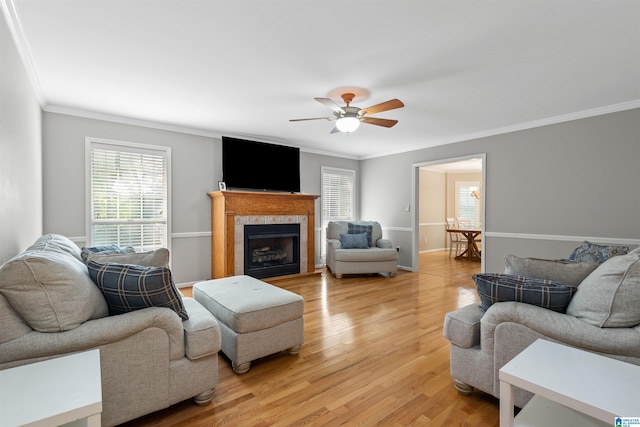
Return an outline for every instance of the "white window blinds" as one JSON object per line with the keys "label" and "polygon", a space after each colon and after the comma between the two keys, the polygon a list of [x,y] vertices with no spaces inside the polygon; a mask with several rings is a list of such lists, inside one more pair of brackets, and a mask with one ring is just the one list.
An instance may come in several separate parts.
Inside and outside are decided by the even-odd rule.
{"label": "white window blinds", "polygon": [[168,238],[169,234],[169,180],[170,148],[126,143],[87,140],[88,160],[89,217],[88,232],[90,246],[111,245],[132,246],[138,251],[146,251],[169,246]]}
{"label": "white window blinds", "polygon": [[479,189],[479,182],[456,182],[456,215],[459,221],[464,221],[467,226],[472,227],[476,227],[480,225],[480,204],[478,199],[473,196],[473,192]]}
{"label": "white window blinds", "polygon": [[355,171],[351,170],[334,169],[322,167],[322,212],[323,220],[329,221],[336,220],[353,220],[354,212],[355,184]]}
{"label": "white window blinds", "polygon": [[321,193],[322,205],[321,256],[324,258],[326,251],[326,228],[329,221],[338,220],[354,220],[355,210],[355,171],[351,170],[322,167],[321,171],[322,177],[322,189]]}

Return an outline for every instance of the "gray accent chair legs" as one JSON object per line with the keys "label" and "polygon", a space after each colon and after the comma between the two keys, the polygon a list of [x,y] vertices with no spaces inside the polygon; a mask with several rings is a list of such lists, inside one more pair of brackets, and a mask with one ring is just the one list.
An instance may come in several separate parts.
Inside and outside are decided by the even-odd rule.
{"label": "gray accent chair legs", "polygon": [[212,400],[214,395],[215,389],[211,389],[201,393],[193,398],[194,403],[199,406],[204,406],[209,404]]}
{"label": "gray accent chair legs", "polygon": [[455,379],[453,379],[453,384],[456,390],[461,394],[466,396],[471,395],[474,389],[475,388],[459,380]]}

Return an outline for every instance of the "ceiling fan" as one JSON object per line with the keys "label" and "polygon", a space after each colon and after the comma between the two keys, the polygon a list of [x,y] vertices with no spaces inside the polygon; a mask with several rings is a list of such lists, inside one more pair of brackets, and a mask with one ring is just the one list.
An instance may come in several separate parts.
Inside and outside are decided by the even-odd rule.
{"label": "ceiling fan", "polygon": [[361,122],[389,128],[394,126],[399,121],[373,117],[369,116],[376,113],[404,107],[404,105],[399,99],[394,99],[365,108],[361,108],[349,106],[356,94],[350,93],[344,93],[340,96],[347,105],[343,107],[338,106],[334,101],[328,98],[314,98],[314,99],[332,110],[334,116],[300,119],[290,119],[291,122],[313,120],[321,120],[336,121],[336,125],[330,133],[335,133],[339,132],[350,133],[356,130],[359,126]]}

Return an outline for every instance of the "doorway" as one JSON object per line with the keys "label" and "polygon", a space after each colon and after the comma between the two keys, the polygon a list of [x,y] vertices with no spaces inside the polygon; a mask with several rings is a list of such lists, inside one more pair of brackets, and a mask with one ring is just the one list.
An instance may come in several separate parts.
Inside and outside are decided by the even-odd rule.
{"label": "doorway", "polygon": [[[420,251],[443,249],[447,248],[446,217],[475,216],[482,233],[484,235],[485,219],[486,167],[486,153],[465,156],[422,162],[413,164],[412,179],[414,213],[412,219],[412,271],[417,272],[420,264],[419,257]],[[464,209],[459,202],[460,198],[466,196],[468,191],[470,197],[475,198],[479,207],[476,213]],[[435,180],[425,180],[425,173],[430,173],[440,177]],[[480,243],[481,254],[484,254],[484,238]],[[481,256],[481,271],[484,271],[484,256]],[[456,194],[455,187],[464,189],[461,194]],[[443,183],[438,183],[439,178]]]}

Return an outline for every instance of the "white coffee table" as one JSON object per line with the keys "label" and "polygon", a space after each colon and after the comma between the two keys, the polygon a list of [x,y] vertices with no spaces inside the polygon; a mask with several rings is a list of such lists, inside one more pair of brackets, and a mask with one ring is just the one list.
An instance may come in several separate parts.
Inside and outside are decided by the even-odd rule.
{"label": "white coffee table", "polygon": [[[523,426],[613,426],[616,417],[633,417],[640,416],[640,366],[635,365],[544,340],[538,340],[509,362],[499,371],[500,385],[500,427]],[[512,385],[536,394],[514,420]]]}
{"label": "white coffee table", "polygon": [[94,427],[100,427],[102,407],[100,357],[99,349],[21,366],[0,371],[0,426],[5,427],[27,426],[34,427],[44,427],[66,425]]}

